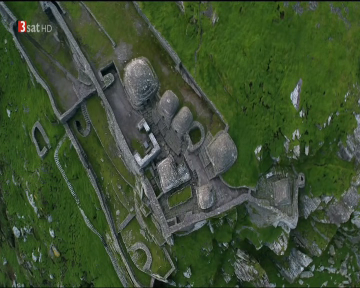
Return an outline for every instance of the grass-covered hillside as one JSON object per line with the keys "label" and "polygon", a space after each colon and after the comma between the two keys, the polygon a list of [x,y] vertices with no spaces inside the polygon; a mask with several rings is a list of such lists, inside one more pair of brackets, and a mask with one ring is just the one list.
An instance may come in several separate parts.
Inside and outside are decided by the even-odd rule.
{"label": "grass-covered hillside", "polygon": [[[30,73],[25,60],[21,59],[10,34],[0,24],[0,167],[0,287],[22,285],[26,287],[55,286],[113,286],[119,287],[121,284],[113,268],[110,260],[99,238],[88,229],[74,200],[54,161],[54,152],[58,142],[65,133],[63,126],[57,122],[45,90],[38,84]],[[69,179],[79,196],[83,209],[93,225],[103,233],[107,226],[103,212],[96,209],[100,204],[74,149],[68,139],[60,151],[59,159],[65,170]],[[39,119],[50,140],[51,148],[43,160],[37,155],[35,146],[30,138],[32,126]],[[52,244],[56,246],[59,256],[55,256],[51,249]],[[13,226],[20,230],[20,237],[16,239]]]}
{"label": "grass-covered hillside", "polygon": [[[238,161],[223,177],[231,185],[255,185],[259,173],[266,171],[271,165],[273,160],[269,157],[280,157],[280,164],[289,164],[284,149],[285,136],[292,140],[292,133],[298,128],[301,135],[299,140],[291,141],[289,149],[300,143],[301,152],[300,161],[292,161],[299,170],[303,170],[308,177],[309,184],[316,186],[318,181],[326,182],[330,189],[341,192],[349,182],[353,168],[352,164],[334,160],[338,142],[355,128],[356,123],[352,112],[358,108],[355,95],[359,93],[356,86],[359,81],[360,71],[360,52],[358,45],[360,38],[359,13],[360,3],[297,3],[269,2],[265,3],[253,2],[184,2],[185,14],[181,11],[175,2],[141,2],[140,6],[154,25],[173,47],[201,87],[225,117],[230,126],[230,133],[238,147]],[[297,112],[290,99],[290,95],[301,77],[302,82],[300,108]],[[257,160],[254,151],[258,145],[262,145],[262,162]],[[326,128],[319,130],[318,126],[326,124],[331,114],[332,118]],[[305,145],[309,145],[309,157],[304,155]],[[304,117],[300,117],[299,110],[304,112]],[[213,24],[211,19],[219,17]],[[349,92],[346,102],[344,96]],[[322,166],[314,168],[317,163]]]}

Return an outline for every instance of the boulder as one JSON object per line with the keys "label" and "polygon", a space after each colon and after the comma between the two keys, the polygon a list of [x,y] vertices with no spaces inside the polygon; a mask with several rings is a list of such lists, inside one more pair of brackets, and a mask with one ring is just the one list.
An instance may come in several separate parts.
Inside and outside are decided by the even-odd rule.
{"label": "boulder", "polygon": [[269,287],[270,283],[267,275],[265,271],[256,260],[243,251],[238,248],[236,255],[236,260],[234,264],[234,269],[236,277],[242,282],[248,282],[257,287]]}
{"label": "boulder", "polygon": [[287,248],[288,244],[288,242],[289,234],[282,232],[280,236],[274,242],[270,243],[265,243],[265,246],[269,247],[275,254],[279,255],[283,255]]}
{"label": "boulder", "polygon": [[21,233],[19,229],[15,226],[14,225],[12,229],[15,237],[18,238],[21,236]]}
{"label": "boulder", "polygon": [[312,258],[305,254],[295,248],[294,247],[291,251],[289,256],[285,259],[285,263],[279,264],[278,262],[277,265],[280,269],[281,274],[288,282],[293,283],[299,276],[308,265],[313,261]]}

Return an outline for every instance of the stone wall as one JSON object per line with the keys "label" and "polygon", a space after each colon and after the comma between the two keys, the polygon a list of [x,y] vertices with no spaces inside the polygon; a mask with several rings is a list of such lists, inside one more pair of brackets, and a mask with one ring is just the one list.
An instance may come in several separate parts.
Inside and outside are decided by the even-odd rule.
{"label": "stone wall", "polygon": [[151,23],[150,21],[140,8],[138,3],[135,1],[133,1],[134,6],[138,13],[146,23],[151,31],[157,39],[161,45],[169,55],[175,63],[176,69],[180,74],[184,80],[196,93],[200,98],[204,99],[207,103],[212,109],[220,118],[225,125],[226,126],[225,131],[229,130],[228,129],[228,125],[223,116],[213,103],[207,96],[199,86],[195,80],[184,66],[179,57],[175,51],[155,27]]}
{"label": "stone wall", "polygon": [[[52,108],[56,116],[62,124],[66,123],[69,119],[73,117],[79,107],[84,101],[84,100],[92,95],[90,94],[83,98],[78,100],[72,107],[62,114],[60,112],[58,108],[55,103],[54,97],[48,86],[36,70],[27,54],[26,53],[21,44],[17,38],[15,32],[17,19],[11,12],[4,3],[5,2],[0,2],[0,13],[6,28],[11,34],[15,43],[16,47],[20,53],[21,57],[24,58],[31,72],[34,76],[37,82],[44,88],[47,93],[49,97]],[[13,22],[9,23],[8,22],[10,18]]]}
{"label": "stone wall", "polygon": [[24,58],[30,70],[34,76],[36,80],[46,91],[49,97],[51,105],[55,114],[58,119],[62,118],[61,117],[59,110],[58,110],[54,101],[53,96],[49,88],[37,72],[26,53],[25,52],[22,46],[18,40],[15,33],[15,28],[17,19],[11,12],[4,3],[5,2],[0,2],[0,13],[3,19],[8,18],[6,19],[11,18],[13,22],[8,25],[9,26],[5,25],[6,29],[10,32],[13,38],[16,47],[20,53],[21,57]]}
{"label": "stone wall", "polygon": [[[83,166],[86,170],[91,183],[95,190],[109,225],[114,246],[116,250],[120,255],[135,286],[140,286],[136,279],[132,270],[127,261],[125,248],[121,246],[117,238],[115,225],[110,213],[105,203],[105,198],[98,186],[95,174],[84,156],[85,154],[81,146],[77,141],[67,123],[64,126],[69,137],[78,154]],[[58,10],[50,1],[43,4],[48,7],[52,12],[56,20],[64,32],[69,42],[73,47],[76,52],[79,59],[84,68],[85,72],[89,77],[93,83],[99,95],[102,99],[109,112],[111,120],[113,125],[108,125],[112,128],[115,126],[115,129],[111,129],[110,130],[115,132],[116,139],[121,139],[125,142],[119,144],[126,143],[124,138],[116,122],[115,117],[107,100],[92,70],[90,65],[81,50]],[[127,145],[126,146],[129,150],[129,154],[131,155],[131,159],[134,160]]]}
{"label": "stone wall", "polygon": [[94,173],[85,156],[86,155],[81,146],[77,141],[67,123],[64,126],[67,134],[71,141],[71,142],[75,149],[83,166],[87,173],[90,181],[98,197],[101,207],[104,212],[106,219],[108,223],[113,241],[114,246],[116,250],[120,255],[123,262],[133,282],[136,286],[140,287],[140,285],[137,281],[133,273],[132,269],[129,265],[127,261],[126,254],[126,250],[117,239],[115,225],[107,206],[105,204],[105,198],[97,183],[96,178],[96,174]]}
{"label": "stone wall", "polygon": [[118,125],[114,114],[103,92],[102,88],[97,80],[95,75],[91,68],[91,67],[81,50],[72,34],[61,15],[58,11],[56,7],[50,2],[43,2],[44,9],[51,9],[54,16],[59,25],[63,30],[69,42],[72,49],[76,54],[80,63],[84,67],[84,71],[91,80],[95,87],[98,94],[102,100],[105,107],[106,112],[110,131],[116,141],[119,150],[121,154],[123,160],[127,168],[134,174],[140,174],[140,170],[126,142],[125,138],[120,129]]}
{"label": "stone wall", "polygon": [[113,47],[116,47],[116,43],[114,41],[106,31],[99,21],[97,20],[95,16],[91,11],[89,7],[82,1],[80,2],[87,11],[92,17],[95,21],[99,27],[107,37],[110,41]]}
{"label": "stone wall", "polygon": [[[32,133],[31,134],[33,142],[36,148],[37,153],[41,159],[43,159],[51,147],[49,139],[45,131],[39,121],[36,121],[32,129]],[[45,146],[41,151],[39,145],[35,137],[35,133],[36,129],[38,129],[44,139],[45,142],[48,147]]]}
{"label": "stone wall", "polygon": [[112,252],[109,248],[106,242],[100,233],[96,230],[87,217],[81,207],[79,199],[70,182],[67,177],[65,172],[62,167],[60,163],[58,154],[60,148],[67,137],[66,133],[64,136],[59,142],[55,150],[54,157],[55,162],[57,166],[73,197],[78,207],[85,222],[85,223],[90,230],[99,237],[106,250],[107,253],[120,280],[123,285],[126,286],[128,285],[128,281],[125,279],[124,275],[124,271],[122,271],[117,262]]}

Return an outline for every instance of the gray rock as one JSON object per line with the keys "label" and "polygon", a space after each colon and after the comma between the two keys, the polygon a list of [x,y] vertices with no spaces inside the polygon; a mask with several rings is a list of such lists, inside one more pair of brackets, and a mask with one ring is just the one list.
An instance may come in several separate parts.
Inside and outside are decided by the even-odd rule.
{"label": "gray rock", "polygon": [[19,229],[15,226],[14,225],[12,229],[15,237],[18,238],[21,236],[21,233]]}
{"label": "gray rock", "polygon": [[281,264],[277,263],[277,265],[280,269],[280,272],[282,275],[288,282],[293,283],[296,279],[309,264],[313,261],[312,258],[298,250],[294,248],[293,248],[290,253],[289,258],[288,256],[286,260],[287,264],[285,268]]}
{"label": "gray rock", "polygon": [[348,253],[345,259],[341,264],[339,272],[341,274],[339,275],[346,276],[348,272],[347,266],[347,262],[349,257],[349,255]]}
{"label": "gray rock", "polygon": [[279,255],[283,255],[286,250],[288,245],[288,241],[289,235],[282,232],[278,239],[271,243],[265,243],[265,246],[269,247],[275,254]]}
{"label": "gray rock", "polygon": [[357,192],[357,189],[354,187],[350,187],[343,195],[339,200],[335,200],[334,202],[329,204],[329,205],[326,209],[326,214],[329,220],[329,223],[335,224],[339,226],[343,223],[347,222],[350,218],[351,214],[353,213],[355,208],[359,202],[360,196]]}
{"label": "gray rock", "polygon": [[312,272],[310,271],[305,271],[300,274],[300,278],[310,278],[314,276]]}
{"label": "gray rock", "polygon": [[335,254],[335,249],[333,245],[330,245],[329,248],[329,254],[332,256],[336,255]]}
{"label": "gray rock", "polygon": [[235,274],[240,281],[244,282],[248,282],[252,283],[255,287],[266,287],[271,286],[267,275],[265,271],[255,259],[250,257],[249,255],[239,249],[238,248],[236,255],[236,260],[234,264],[234,268]]}
{"label": "gray rock", "polygon": [[317,209],[321,202],[321,199],[317,197],[313,198],[310,198],[309,196],[302,194],[300,194],[299,201],[299,209],[302,217],[303,216],[306,220],[309,216],[309,215]]}
{"label": "gray rock", "polygon": [[353,224],[358,228],[360,228],[360,213],[359,211],[355,211],[352,216],[351,223]]}
{"label": "gray rock", "polygon": [[183,274],[185,278],[189,279],[190,278],[192,274],[191,269],[189,266],[187,269]]}
{"label": "gray rock", "polygon": [[[302,79],[300,79],[297,84],[293,92],[291,93],[290,98],[292,102],[292,103],[296,110],[299,110],[300,98],[301,89],[302,83]],[[300,11],[298,8],[299,6],[301,10],[300,4],[299,2],[293,6],[295,11]],[[300,15],[302,13],[301,11]]]}

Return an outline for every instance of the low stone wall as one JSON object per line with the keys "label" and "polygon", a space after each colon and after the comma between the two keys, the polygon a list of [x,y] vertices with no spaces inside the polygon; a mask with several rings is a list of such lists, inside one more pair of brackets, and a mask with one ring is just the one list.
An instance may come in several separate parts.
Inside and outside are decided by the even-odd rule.
{"label": "low stone wall", "polygon": [[[66,123],[71,117],[73,117],[76,111],[86,98],[92,95],[90,94],[82,99],[78,100],[72,107],[62,114],[60,112],[55,103],[54,97],[48,86],[36,70],[16,36],[15,32],[15,28],[17,19],[11,12],[3,2],[0,2],[0,13],[3,20],[6,19],[4,22],[6,22],[5,28],[10,32],[13,38],[16,47],[20,53],[21,57],[24,58],[31,72],[34,76],[37,82],[44,88],[47,93],[49,97],[52,108],[56,116],[62,124]],[[12,23],[7,23],[9,18],[12,18]]]}
{"label": "low stone wall", "polygon": [[142,18],[147,24],[149,28],[157,39],[161,45],[173,60],[176,66],[176,68],[184,80],[196,93],[200,98],[203,98],[212,109],[220,118],[225,125],[225,131],[229,130],[228,129],[228,125],[223,116],[213,103],[207,96],[199,86],[195,80],[188,71],[185,67],[177,54],[171,46],[160,33],[151,23],[145,14],[144,14],[136,1],[133,1],[134,6],[137,11]]}
{"label": "low stone wall", "polygon": [[80,205],[80,201],[71,184],[67,177],[65,172],[62,167],[59,160],[58,153],[60,148],[68,136],[65,134],[58,144],[55,150],[54,157],[55,162],[60,172],[70,191],[72,195],[75,200],[78,207],[85,222],[85,223],[90,230],[99,237],[109,257],[118,276],[121,282],[124,286],[128,283],[123,275],[124,275],[124,271],[122,271],[117,262],[112,252],[109,248],[106,242],[102,236],[94,227],[85,214]]}
{"label": "low stone wall", "polygon": [[91,124],[92,124],[88,113],[86,103],[83,103],[81,106],[82,115],[83,115],[86,125],[86,127],[80,131],[76,125],[76,122],[74,122],[75,129],[79,132],[82,137],[86,137],[90,134],[91,128]]}
{"label": "low stone wall", "polygon": [[[99,187],[97,183],[95,174],[84,156],[85,154],[81,146],[77,141],[67,123],[64,126],[67,134],[71,141],[71,142],[75,149],[83,166],[87,173],[90,181],[98,197],[101,207],[104,212],[107,221],[109,226],[114,245],[116,250],[120,255],[123,262],[135,286],[139,287],[141,286],[137,281],[133,273],[132,269],[129,265],[125,256],[126,254],[126,248],[122,247],[117,238],[115,230],[115,225],[112,218],[110,213],[105,203],[105,198]],[[128,285],[124,285],[125,287]]]}
{"label": "low stone wall", "polygon": [[[55,104],[52,93],[51,92],[47,85],[40,76],[37,72],[23,48],[16,36],[14,31],[16,24],[17,19],[15,18],[12,23],[10,23],[9,27],[5,26],[12,36],[16,47],[20,53],[20,54],[25,60],[30,70],[34,76],[37,82],[38,83],[45,89],[49,97],[52,108],[57,118],[60,119],[61,115]],[[0,7],[1,7],[0,11],[6,11],[4,12],[10,11],[3,2],[0,2]],[[15,16],[12,15],[11,17],[13,20]]]}
{"label": "low stone wall", "polygon": [[116,47],[116,43],[115,42],[110,36],[101,24],[96,18],[94,14],[93,14],[88,6],[82,1],[80,2],[87,11],[95,21],[104,34],[105,34],[110,41],[113,47]]}
{"label": "low stone wall", "polygon": [[158,201],[155,193],[149,181],[146,177],[142,177],[141,182],[143,188],[145,193],[149,200],[154,216],[159,223],[160,224],[163,236],[169,245],[173,245],[173,240],[169,238],[171,238],[171,233],[166,219],[162,209]]}
{"label": "low stone wall", "polygon": [[120,233],[130,222],[135,216],[135,214],[129,213],[122,223],[120,224],[118,228],[119,230]]}
{"label": "low stone wall", "polygon": [[0,13],[4,22],[5,26],[8,31],[11,31],[8,29],[11,29],[12,25],[13,22],[17,20],[15,16],[13,14],[7,7],[2,0],[0,3]]}
{"label": "low stone wall", "polygon": [[150,152],[150,153],[145,155],[144,158],[141,158],[140,154],[138,152],[134,154],[134,157],[136,161],[140,168],[144,168],[146,166],[152,161],[160,154],[161,150],[160,146],[157,141],[152,132],[151,134],[150,132],[149,137],[151,142],[153,146],[153,148]]}
{"label": "low stone wall", "polygon": [[[45,131],[39,121],[36,121],[32,129],[32,139],[34,144],[36,148],[37,153],[41,159],[43,159],[48,151],[51,147],[49,139]],[[38,129],[44,139],[47,146],[43,147],[43,148],[41,151],[39,145],[35,137],[35,133],[36,129]]]}
{"label": "low stone wall", "polygon": [[61,13],[65,15],[66,13],[66,12],[62,6],[61,3],[61,1],[55,1],[61,11]]}
{"label": "low stone wall", "polygon": [[152,256],[150,251],[148,247],[142,242],[137,242],[129,248],[129,252],[131,252],[141,249],[139,250],[143,250],[145,253],[147,258],[146,262],[143,267],[142,269],[145,271],[146,271],[150,270],[152,262]]}

